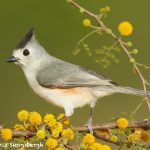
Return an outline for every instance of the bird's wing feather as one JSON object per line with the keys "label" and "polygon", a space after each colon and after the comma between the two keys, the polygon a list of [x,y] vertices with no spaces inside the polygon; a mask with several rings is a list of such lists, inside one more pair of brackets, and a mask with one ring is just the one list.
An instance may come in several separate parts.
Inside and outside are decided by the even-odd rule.
{"label": "bird's wing feather", "polygon": [[82,87],[93,87],[105,85],[112,85],[111,81],[106,79],[103,76],[99,75],[92,71],[89,71],[83,68],[72,64],[57,60],[57,61],[45,66],[44,68],[38,71],[36,78],[39,84],[44,87],[51,88],[61,88],[66,89],[64,88]]}

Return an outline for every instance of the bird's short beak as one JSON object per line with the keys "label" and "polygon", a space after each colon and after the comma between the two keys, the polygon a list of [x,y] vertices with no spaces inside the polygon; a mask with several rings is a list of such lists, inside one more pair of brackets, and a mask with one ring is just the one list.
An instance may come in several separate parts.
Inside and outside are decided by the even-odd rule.
{"label": "bird's short beak", "polygon": [[12,62],[10,63],[17,62],[18,62],[18,59],[16,57],[13,56],[9,57],[7,60],[6,58],[6,62]]}

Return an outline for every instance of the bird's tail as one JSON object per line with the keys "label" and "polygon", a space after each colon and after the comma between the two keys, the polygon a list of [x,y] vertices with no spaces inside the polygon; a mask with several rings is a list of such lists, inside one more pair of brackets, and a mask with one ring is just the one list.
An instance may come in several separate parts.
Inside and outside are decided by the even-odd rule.
{"label": "bird's tail", "polygon": [[150,97],[150,92],[148,91],[146,92],[142,90],[136,89],[129,87],[124,87],[119,86],[115,87],[115,89],[117,93],[121,93],[135,95],[145,97],[145,96]]}

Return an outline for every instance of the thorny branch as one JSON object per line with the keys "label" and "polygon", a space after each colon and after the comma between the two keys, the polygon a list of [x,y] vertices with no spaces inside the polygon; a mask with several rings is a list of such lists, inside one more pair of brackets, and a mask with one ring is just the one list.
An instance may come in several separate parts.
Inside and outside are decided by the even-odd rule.
{"label": "thorny branch", "polygon": [[[102,15],[97,15],[90,11],[82,7],[77,3],[73,0],[68,0],[69,3],[73,6],[80,10],[84,10],[84,12],[87,16],[88,15],[94,19],[95,19],[98,24],[98,26],[99,26],[101,30],[105,31],[107,34],[107,32],[109,29],[103,22],[101,19],[102,19],[103,15],[101,14]],[[109,33],[111,36],[113,38],[118,41],[118,42],[120,46],[124,51],[130,60],[132,57],[130,53],[126,47],[125,43],[123,42],[121,38],[117,37],[117,35],[115,35],[111,30],[111,33]],[[133,69],[135,70],[139,77],[142,83],[144,91],[146,92],[147,90],[146,84],[147,84],[145,79],[138,66],[136,63],[133,63]],[[150,109],[150,103],[147,96],[145,95],[144,101],[145,99],[148,105],[149,111]],[[140,107],[141,107],[141,105],[137,106]]]}

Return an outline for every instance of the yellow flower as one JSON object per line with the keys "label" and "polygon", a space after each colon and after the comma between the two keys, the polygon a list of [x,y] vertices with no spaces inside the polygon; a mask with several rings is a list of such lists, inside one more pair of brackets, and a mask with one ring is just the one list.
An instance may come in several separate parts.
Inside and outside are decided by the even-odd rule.
{"label": "yellow flower", "polygon": [[50,127],[52,127],[56,125],[57,123],[56,119],[54,118],[52,119],[46,124]]}
{"label": "yellow flower", "polygon": [[[62,114],[58,115],[57,119],[58,121],[62,119],[64,120],[62,122],[63,125],[69,125],[70,122],[70,119],[66,117],[66,118],[64,118],[65,116],[63,112]],[[63,118],[64,118],[64,119]]]}
{"label": "yellow flower", "polygon": [[53,114],[46,114],[44,117],[44,123],[48,124],[51,120],[52,119],[54,119],[55,118]]}
{"label": "yellow flower", "polygon": [[127,119],[123,118],[121,118],[117,120],[117,125],[120,129],[124,129],[128,127],[128,123],[129,124]]}
{"label": "yellow flower", "polygon": [[14,129],[15,130],[19,131],[24,130],[25,130],[24,126],[20,124],[15,124]]}
{"label": "yellow flower", "polygon": [[111,150],[111,148],[107,145],[102,145],[101,149],[102,148],[101,150]]}
{"label": "yellow flower", "polygon": [[120,34],[124,36],[128,36],[132,34],[133,30],[133,27],[131,23],[127,21],[125,21],[121,22],[118,26],[118,30]]}
{"label": "yellow flower", "polygon": [[84,19],[83,22],[83,26],[88,27],[91,25],[91,21],[88,19]]}
{"label": "yellow flower", "polygon": [[12,131],[10,129],[6,128],[2,130],[1,135],[3,140],[8,141],[12,139]]}
{"label": "yellow flower", "polygon": [[52,133],[52,137],[56,139],[59,137],[60,132],[56,130],[53,130]]}
{"label": "yellow flower", "polygon": [[22,110],[18,112],[17,116],[20,121],[23,122],[27,120],[28,120],[29,115],[28,111],[24,110]]}
{"label": "yellow flower", "polygon": [[36,112],[31,112],[29,115],[29,123],[36,126],[36,125],[40,125],[42,122],[42,118],[40,114]]}
{"label": "yellow flower", "polygon": [[56,148],[58,144],[57,140],[53,139],[54,138],[50,138],[46,141],[46,145],[47,145],[49,150],[55,149]]}
{"label": "yellow flower", "polygon": [[74,131],[72,129],[68,128],[69,129],[64,129],[62,132],[62,137],[65,138],[70,141],[71,140],[73,140],[75,135]]}
{"label": "yellow flower", "polygon": [[36,134],[36,137],[40,139],[45,139],[46,134],[44,130],[38,130]]}
{"label": "yellow flower", "polygon": [[83,139],[83,141],[82,141],[84,145],[90,146],[94,144],[95,140],[94,136],[91,134],[86,134]]}
{"label": "yellow flower", "polygon": [[128,141],[131,143],[136,143],[140,140],[141,136],[140,134],[132,133],[134,134],[130,134],[128,137]]}
{"label": "yellow flower", "polygon": [[62,123],[58,122],[57,123],[49,129],[51,129],[51,131],[56,130],[60,133],[61,132],[62,132],[63,127]]}
{"label": "yellow flower", "polygon": [[96,142],[90,147],[90,150],[102,150],[102,145]]}

